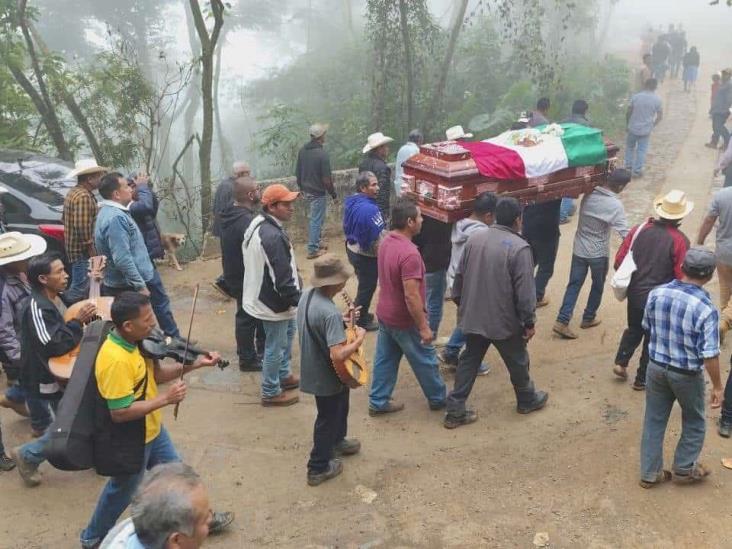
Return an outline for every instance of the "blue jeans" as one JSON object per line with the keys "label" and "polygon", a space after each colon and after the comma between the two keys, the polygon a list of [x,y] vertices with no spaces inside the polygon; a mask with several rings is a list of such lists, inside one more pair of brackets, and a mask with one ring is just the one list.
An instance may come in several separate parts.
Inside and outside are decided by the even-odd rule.
{"label": "blue jeans", "polygon": [[308,215],[309,219],[308,242],[307,249],[308,253],[312,254],[318,251],[320,243],[322,226],[325,220],[326,208],[326,196],[317,196],[306,194],[305,198],[309,205],[309,211]]}
{"label": "blue jeans", "polygon": [[[43,463],[46,459],[44,451],[47,443],[50,437],[50,432],[47,428],[43,434],[43,435],[24,445],[19,449],[19,453],[22,458],[29,463],[35,465],[36,467]],[[55,412],[58,406],[58,400],[50,400],[48,401],[44,401],[46,406],[46,412],[49,413],[49,421],[50,419],[50,414],[48,411],[49,408]]]}
{"label": "blue jeans", "polygon": [[460,327],[456,325],[445,347],[444,354],[450,357],[453,357],[457,359],[462,349],[466,343],[466,336]]}
{"label": "blue jeans", "polygon": [[566,324],[570,322],[576,302],[589,270],[591,274],[592,284],[586,307],[582,316],[582,321],[592,321],[595,317],[602,300],[604,283],[608,270],[609,261],[608,257],[594,258],[584,258],[573,255],[568,283],[557,319],[561,323]]}
{"label": "blue jeans", "polygon": [[693,375],[687,375],[669,370],[662,366],[650,361],[646,375],[646,403],[641,446],[641,480],[655,482],[663,469],[663,442],[668,421],[674,402],[678,401],[682,411],[682,429],[675,453],[673,467],[674,473],[689,474],[695,465],[701,452],[705,436],[705,384],[703,371]]}
{"label": "blue jeans", "polygon": [[642,173],[645,163],[646,156],[649,145],[650,135],[642,136],[636,135],[628,131],[626,142],[625,161],[625,168],[632,171],[633,175],[637,175]]}
{"label": "blue jeans", "polygon": [[74,303],[88,297],[89,289],[89,272],[88,274],[89,261],[86,257],[75,261],[71,265],[71,270],[70,285],[65,293],[65,297],[69,302]]}
{"label": "blue jeans", "polygon": [[425,280],[426,292],[426,308],[428,316],[428,323],[436,338],[443,314],[443,310],[446,287],[446,270],[440,270],[426,274]]}
{"label": "blue jeans", "polygon": [[170,306],[170,301],[164,287],[158,270],[154,268],[152,279],[146,282],[146,286],[150,292],[150,301],[160,328],[167,336],[180,337],[180,333],[172,313]]}
{"label": "blue jeans", "polygon": [[26,390],[16,383],[6,389],[5,394],[6,398],[13,402],[20,403],[25,402],[28,408],[30,415],[32,429],[41,432],[46,430],[52,421],[48,400],[35,397],[28,397]]}
{"label": "blue jeans", "polygon": [[373,378],[369,396],[369,406],[373,409],[384,409],[388,404],[396,384],[399,366],[402,356],[406,357],[424,393],[430,404],[439,405],[446,401],[446,386],[440,374],[436,352],[433,345],[422,345],[418,331],[414,328],[406,329],[392,328],[380,322],[373,368]]}
{"label": "blue jeans", "polygon": [[86,529],[82,531],[80,538],[83,547],[90,547],[104,538],[130,503],[132,496],[140,483],[146,471],[159,464],[180,461],[180,458],[165,428],[161,427],[161,431],[157,437],[145,445],[143,466],[140,472],[136,474],[110,478],[102,491],[91,519]]}
{"label": "blue jeans", "polygon": [[282,392],[280,381],[291,374],[291,352],[296,326],[295,318],[290,320],[274,321],[263,320],[265,336],[265,346],[262,364],[262,398],[270,398],[278,395]]}
{"label": "blue jeans", "polygon": [[575,208],[575,202],[573,198],[565,197],[561,200],[560,211],[560,222],[564,222],[572,215]]}

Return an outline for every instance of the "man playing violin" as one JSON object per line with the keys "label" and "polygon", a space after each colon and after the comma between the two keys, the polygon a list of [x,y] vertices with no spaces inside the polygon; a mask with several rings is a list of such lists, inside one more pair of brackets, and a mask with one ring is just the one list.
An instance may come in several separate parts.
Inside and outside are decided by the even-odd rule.
{"label": "man playing violin", "polygon": [[346,439],[350,389],[340,381],[333,367],[333,362],[342,362],[359,349],[363,342],[366,331],[361,327],[356,327],[357,338],[348,344],[344,326],[343,317],[333,302],[333,297],[343,290],[347,281],[353,274],[353,268],[347,266],[334,254],[328,253],[315,260],[311,287],[302,296],[298,305],[297,322],[301,353],[301,391],[314,394],[318,413],[314,427],[314,444],[308,463],[307,482],[314,487],[342,473],[342,462],[334,457],[358,454],[361,445],[358,439]]}
{"label": "man playing violin", "polygon": [[[106,402],[113,425],[144,420],[144,454],[140,471],[136,474],[112,476],[103,489],[91,520],[81,535],[81,545],[85,548],[96,548],[128,505],[146,470],[161,463],[181,461],[166,429],[162,425],[162,408],[182,401],[186,395],[186,384],[181,378],[181,374],[203,367],[212,366],[218,363],[220,355],[215,352],[198,356],[191,365],[183,366],[177,363],[165,364],[143,356],[138,346],[152,331],[156,324],[156,319],[148,296],[137,292],[127,291],[117,296],[111,307],[111,315],[114,328],[100,348],[95,365],[95,375],[99,393]],[[233,513],[214,513],[209,528],[212,533],[219,532],[233,521]],[[158,383],[172,382],[165,392],[158,393]]]}
{"label": "man playing violin", "polygon": [[[50,372],[48,362],[50,358],[63,355],[74,349],[82,340],[82,326],[96,315],[96,306],[89,302],[80,307],[75,317],[67,322],[64,318],[65,306],[58,295],[66,289],[69,277],[59,256],[47,253],[29,259],[27,275],[31,288],[31,296],[22,316],[21,325],[21,384],[29,397],[47,400],[54,413],[62,394],[62,388]],[[38,439],[12,450],[12,457],[16,461],[18,473],[28,487],[40,485],[39,465],[45,461],[44,448],[49,437],[49,432],[48,428]]]}

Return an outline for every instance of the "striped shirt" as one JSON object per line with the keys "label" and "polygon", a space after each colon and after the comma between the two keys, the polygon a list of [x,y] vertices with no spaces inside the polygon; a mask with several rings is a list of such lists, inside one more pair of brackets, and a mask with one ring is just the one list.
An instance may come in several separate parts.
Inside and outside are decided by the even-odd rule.
{"label": "striped shirt", "polygon": [[623,238],[628,234],[629,228],[622,203],[614,192],[603,187],[596,187],[592,193],[585,195],[581,202],[578,225],[575,236],[573,254],[583,258],[598,258],[609,257],[609,246],[610,234],[613,229]]}
{"label": "striped shirt", "polygon": [[64,226],[65,246],[68,258],[71,263],[89,257],[89,251],[94,245],[94,227],[98,208],[96,199],[92,192],[77,184],[65,197],[62,217]]}
{"label": "striped shirt", "polygon": [[698,286],[677,280],[673,280],[652,290],[649,295],[643,321],[643,328],[650,332],[649,347],[649,358],[659,364],[692,371],[699,371],[704,368],[704,360],[719,356],[719,315],[707,291]]}

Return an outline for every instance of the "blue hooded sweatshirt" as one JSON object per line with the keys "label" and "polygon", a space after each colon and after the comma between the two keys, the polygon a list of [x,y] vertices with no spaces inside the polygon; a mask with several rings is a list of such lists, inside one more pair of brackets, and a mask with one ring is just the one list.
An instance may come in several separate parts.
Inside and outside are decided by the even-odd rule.
{"label": "blue hooded sweatshirt", "polygon": [[344,205],[343,229],[348,245],[358,245],[360,251],[366,255],[372,255],[372,247],[378,240],[381,234],[385,229],[385,224],[378,206],[375,200],[361,193],[357,193],[346,198]]}

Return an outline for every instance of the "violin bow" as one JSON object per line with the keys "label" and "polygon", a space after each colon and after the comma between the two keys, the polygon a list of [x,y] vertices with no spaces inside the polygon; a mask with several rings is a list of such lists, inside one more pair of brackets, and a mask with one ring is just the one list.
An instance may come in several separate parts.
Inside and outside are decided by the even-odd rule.
{"label": "violin bow", "polygon": [[[195,287],[194,292],[186,340],[183,355],[183,363],[181,369],[180,381],[184,380],[185,367],[185,363],[188,351],[195,311],[200,287],[200,283],[197,283]],[[177,402],[174,408],[174,420],[177,420],[179,410],[180,402]]]}

